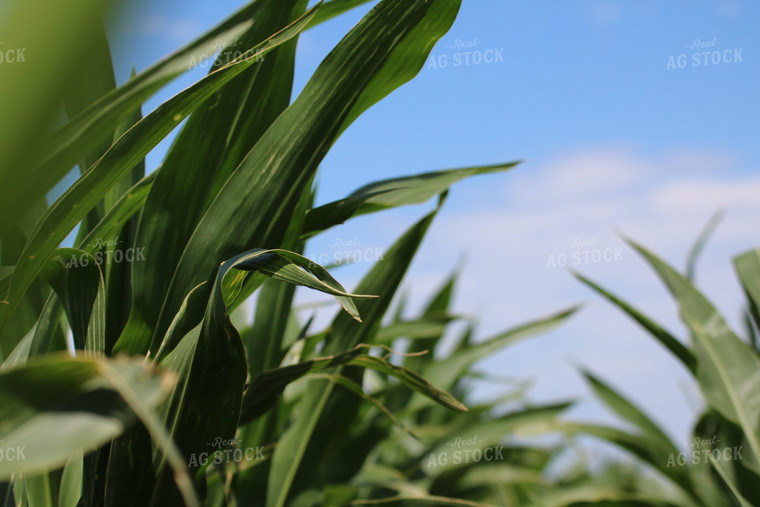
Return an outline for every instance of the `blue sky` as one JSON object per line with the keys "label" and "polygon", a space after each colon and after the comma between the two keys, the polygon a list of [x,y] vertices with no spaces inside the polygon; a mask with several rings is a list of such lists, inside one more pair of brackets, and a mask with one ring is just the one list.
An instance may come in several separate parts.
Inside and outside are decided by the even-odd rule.
{"label": "blue sky", "polygon": [[[481,364],[486,371],[535,379],[532,398],[545,401],[577,396],[584,400],[572,416],[608,421],[614,420],[591,398],[575,367],[582,364],[636,401],[683,446],[701,401],[686,372],[636,326],[573,279],[563,268],[550,266],[564,253],[571,259],[578,243],[594,244],[592,250],[616,252],[609,260],[573,266],[631,301],[684,337],[674,305],[650,270],[614,232],[620,231],[644,244],[681,268],[692,242],[716,208],[726,208],[726,216],[700,261],[697,282],[734,324],[743,300],[730,265],[730,256],[760,244],[760,144],[757,139],[760,38],[760,4],[748,0],[642,1],[583,0],[560,2],[464,0],[457,22],[431,53],[434,62],[449,61],[445,68],[429,62],[415,79],[366,112],[339,139],[320,169],[318,201],[328,203],[373,180],[432,170],[523,159],[528,161],[510,173],[478,177],[455,186],[408,277],[412,306],[417,308],[445,276],[462,261],[463,277],[456,299],[456,309],[480,319],[480,337],[585,300],[587,307],[564,327],[506,350]],[[138,71],[207,30],[243,5],[237,1],[168,0],[133,4],[109,26],[118,82],[125,82],[133,65]],[[386,247],[429,208],[430,204],[364,217],[314,239],[306,254],[335,256],[335,242],[355,240],[363,250]],[[367,5],[301,35],[297,56],[296,94],[331,47],[367,12]],[[203,75],[200,69],[183,76],[145,105],[145,112]],[[497,61],[454,65],[464,47],[504,58]],[[350,289],[371,264],[363,261],[335,273]],[[148,167],[157,166],[172,136],[149,155]],[[694,66],[693,52],[708,51],[708,65]],[[684,54],[685,68],[668,69],[668,62]],[[299,302],[322,300],[311,293],[299,292]],[[318,316],[325,323],[335,309],[331,307]],[[712,47],[691,49],[696,40]],[[711,62],[713,51],[719,51],[720,63]],[[486,386],[478,394],[493,394]]]}

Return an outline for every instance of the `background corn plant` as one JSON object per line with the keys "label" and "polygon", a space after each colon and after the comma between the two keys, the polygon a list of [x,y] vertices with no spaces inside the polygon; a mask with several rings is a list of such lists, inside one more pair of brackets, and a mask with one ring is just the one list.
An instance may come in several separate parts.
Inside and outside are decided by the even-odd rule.
{"label": "background corn plant", "polygon": [[[362,112],[418,73],[435,42],[450,28],[460,5],[456,0],[381,1],[327,56],[298,97],[290,104],[297,34],[363,1],[334,0],[307,10],[306,0],[256,0],[203,36],[116,88],[107,40],[94,2],[81,2],[47,14],[43,23],[32,23],[41,2],[9,5],[5,35],[18,36],[19,27],[35,27],[25,39],[31,48],[55,47],[52,61],[12,71],[3,85],[23,92],[2,95],[4,141],[0,151],[2,227],[0,330],[0,441],[17,459],[0,462],[4,505],[196,505],[200,503],[279,506],[334,504],[392,496],[391,491],[420,500],[436,492],[459,495],[435,485],[435,477],[408,476],[403,487],[362,477],[365,462],[401,469],[424,448],[389,459],[379,444],[412,432],[393,412],[417,426],[431,425],[437,443],[451,425],[476,420],[447,420],[428,403],[436,403],[454,413],[468,410],[447,390],[463,393],[458,382],[475,360],[522,334],[565,319],[571,310],[474,346],[464,337],[453,355],[441,363],[414,355],[395,362],[375,352],[404,336],[413,353],[434,348],[451,316],[445,313],[452,288],[450,282],[419,320],[381,322],[450,185],[467,176],[509,170],[515,163],[434,172],[368,184],[340,201],[314,207],[314,175],[333,142]],[[300,255],[308,238],[358,215],[426,201],[438,195],[438,206],[403,234],[350,294],[323,268]],[[142,117],[141,104],[161,87],[214,51],[212,41],[223,39],[247,51],[235,60],[223,50],[208,75]],[[295,284],[333,295],[343,307],[330,326],[316,334],[291,311]],[[186,120],[160,168],[146,176],[143,159],[166,135]],[[82,176],[48,207],[45,195],[76,165]],[[256,311],[252,321],[229,318],[258,289]],[[550,418],[567,405],[528,410]],[[371,379],[382,393],[372,397],[364,384]],[[71,249],[60,244],[78,226]],[[426,502],[455,502],[435,497]]]}
{"label": "background corn plant", "polygon": [[686,449],[677,445],[643,411],[590,372],[583,372],[592,389],[603,403],[632,427],[628,431],[600,425],[581,423],[561,423],[562,431],[587,434],[603,439],[629,452],[657,473],[668,487],[651,501],[665,505],[736,506],[760,505],[760,469],[758,465],[760,430],[760,363],[757,334],[760,323],[760,250],[756,249],[737,256],[733,259],[734,268],[747,300],[744,319],[747,336],[743,339],[731,329],[716,307],[694,285],[696,259],[721,215],[716,214],[691,250],[684,274],[679,272],[650,251],[631,240],[626,240],[654,270],[675,300],[682,320],[690,334],[690,343],[677,337],[628,302],[586,277],[576,273],[577,278],[626,313],[675,356],[693,376],[704,400],[705,407],[693,430],[693,436]]}

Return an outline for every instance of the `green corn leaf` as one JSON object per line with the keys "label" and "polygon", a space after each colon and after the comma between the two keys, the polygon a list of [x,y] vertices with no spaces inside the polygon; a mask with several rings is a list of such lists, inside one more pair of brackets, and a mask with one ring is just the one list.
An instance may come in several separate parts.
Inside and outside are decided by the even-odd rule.
{"label": "green corn leaf", "polygon": [[332,0],[324,3],[313,20],[312,20],[307,28],[311,28],[331,19],[349,10],[369,2],[370,0]]}
{"label": "green corn leaf", "polygon": [[303,236],[307,237],[344,222],[354,216],[399,206],[423,203],[444,191],[457,182],[465,178],[480,174],[485,174],[510,170],[521,162],[438,171],[379,181],[361,187],[344,199],[323,205],[308,212]]}
{"label": "green corn leaf", "polygon": [[730,476],[725,464],[718,460],[716,460],[710,455],[708,455],[708,459],[730,490],[737,503],[742,507],[752,507],[751,503],[746,500],[740,492],[734,480]]}
{"label": "green corn leaf", "polygon": [[661,441],[664,448],[670,453],[678,453],[677,449],[667,435],[648,417],[639,409],[608,385],[595,376],[586,371],[582,371],[582,373],[591,386],[597,398],[601,400],[612,410],[621,417],[634,425],[651,439],[655,441]]}
{"label": "green corn leaf", "polygon": [[416,392],[420,393],[447,408],[459,411],[467,411],[467,407],[457,400],[450,394],[437,388],[423,377],[405,368],[394,365],[379,357],[371,356],[357,356],[347,364],[352,365],[360,366],[391,375]]}
{"label": "green corn leaf", "polygon": [[[147,217],[161,216],[163,220],[142,220],[135,243],[149,252],[162,252],[134,267],[131,321],[127,324],[134,329],[138,322],[154,327],[161,313],[167,291],[190,238],[232,174],[270,126],[289,104],[292,86],[296,38],[294,37],[266,55],[227,84],[187,120],[168,152],[142,212]],[[247,47],[254,46],[304,13],[306,0],[259,0],[253,13],[255,23],[234,43]],[[254,206],[255,192],[244,193],[238,185],[235,196],[237,217],[228,219],[223,228],[234,230],[239,242],[245,227],[266,215],[262,208]],[[210,282],[219,262],[236,254],[262,245],[282,247],[266,241],[240,243],[238,248],[229,248],[222,254],[207,252],[205,259],[208,263],[206,277],[202,278],[195,273],[195,281],[181,292],[183,298],[189,289],[204,281]],[[222,241],[221,229],[216,229],[213,241],[204,240],[204,249],[211,250]],[[154,345],[165,331],[165,326],[153,334]],[[172,317],[177,310],[174,306],[163,314]],[[247,222],[238,225],[234,220]],[[314,9],[306,17],[314,16]],[[185,177],[189,172],[194,178]]]}
{"label": "green corn leaf", "polygon": [[[359,317],[351,298],[358,297],[347,293],[324,269],[298,254],[281,250],[256,250],[235,256],[220,266],[202,323],[188,332],[172,350],[161,349],[160,363],[176,372],[179,379],[177,386],[163,407],[162,414],[168,425],[171,434],[186,456],[199,455],[215,438],[232,439],[239,422],[246,371],[245,357],[240,336],[229,320],[226,302],[233,299],[226,291],[234,291],[236,286],[225,283],[227,278],[239,270],[259,271],[277,279],[309,287],[334,295],[354,317]],[[171,341],[176,329],[185,329],[192,325],[181,321],[204,301],[200,286],[186,297],[181,314],[172,323],[170,336],[165,341]],[[163,464],[159,461],[155,465],[160,475],[153,497],[156,503],[171,502],[176,497]],[[191,472],[197,473],[199,465],[190,465]]]}
{"label": "green corn leaf", "polygon": [[686,279],[652,253],[632,241],[627,240],[645,259],[656,272],[676,299],[680,309],[681,318],[693,333],[697,359],[697,379],[708,404],[744,430],[749,447],[756,458],[760,458],[760,440],[757,432],[760,427],[760,358],[732,332],[715,307]]}
{"label": "green corn leaf", "polygon": [[298,34],[313,13],[313,9],[309,14],[254,49],[250,50],[238,59],[210,74],[160,106],[121,137],[95,165],[86,171],[83,175],[47,212],[28,241],[11,278],[6,298],[7,304],[0,304],[0,338],[9,319],[36,276],[51,256],[57,246],[92,207],[166,135],[185,117],[225,84],[256,61],[260,57]]}
{"label": "green corn leaf", "polygon": [[64,311],[60,299],[55,293],[51,293],[40,315],[35,331],[34,337],[30,346],[29,355],[31,356],[44,354],[50,352],[63,351],[67,349],[66,338],[60,320]]}
{"label": "green corn leaf", "polygon": [[105,289],[102,275],[97,258],[79,249],[63,248],[58,250],[55,256],[47,265],[41,275],[55,290],[62,303],[68,317],[76,349],[85,350],[89,353],[97,353],[101,354],[105,352]]}
{"label": "green corn leaf", "polygon": [[693,284],[696,276],[696,263],[700,254],[722,219],[724,214],[724,210],[718,210],[713,215],[703,229],[688,254],[686,266],[686,276]]}
{"label": "green corn leaf", "polygon": [[51,484],[51,476],[54,474],[43,474],[45,473],[32,476],[27,476],[25,480],[25,488],[28,501],[30,505],[45,507],[54,507],[55,503],[54,498],[54,493],[55,485]]}
{"label": "green corn leaf", "polygon": [[587,278],[575,272],[571,273],[579,280],[596,291],[610,301],[636,321],[664,346],[669,350],[694,374],[696,373],[696,359],[692,351],[684,345],[676,338],[658,324],[631,305]]}
{"label": "green corn leaf", "polygon": [[345,375],[335,375],[323,373],[321,374],[310,374],[309,378],[322,378],[342,386],[354,394],[369,402],[384,414],[393,424],[397,426],[403,431],[416,439],[419,439],[413,432],[401,423],[385,405],[376,398],[366,393],[360,385]]}
{"label": "green corn leaf", "polygon": [[[389,249],[382,262],[375,265],[358,286],[357,291],[373,292],[380,296],[378,301],[362,300],[358,302],[358,307],[364,318],[364,323],[360,324],[345,318],[342,313],[335,320],[323,353],[334,354],[351,348],[371,337],[374,328],[379,325],[382,317],[390,304],[390,299],[397,289],[434,216],[434,211],[416,224]],[[268,505],[281,506],[287,498],[292,483],[321,414],[332,391],[332,384],[324,385],[310,384],[294,414],[292,424],[281,438],[279,446],[273,455],[269,483]],[[339,367],[337,373],[342,373]]]}
{"label": "green corn leaf", "polygon": [[430,317],[425,317],[415,320],[402,321],[393,323],[380,329],[375,336],[373,342],[380,345],[389,345],[395,340],[399,338],[407,338],[413,340],[419,340],[435,338],[442,335],[449,323],[457,320],[461,317],[443,314],[438,316]]}
{"label": "green corn leaf", "polygon": [[480,414],[471,413],[457,414],[459,417],[448,422],[428,447],[420,451],[418,458],[426,463],[424,470],[427,476],[437,476],[450,469],[467,465],[464,460],[458,463],[451,459],[444,465],[428,467],[427,462],[431,454],[437,456],[444,452],[451,458],[451,453],[459,448],[464,449],[462,442],[472,442],[474,447],[482,448],[500,445],[512,435],[528,436],[546,433],[554,430],[558,417],[569,409],[575,403],[571,402],[561,402],[514,410],[493,418],[483,419]]}
{"label": "green corn leaf", "polygon": [[748,309],[756,328],[760,330],[760,249],[755,249],[735,257],[733,261],[734,268],[739,278],[748,301]]}
{"label": "green corn leaf", "polygon": [[[444,389],[450,390],[461,376],[476,362],[518,340],[547,331],[561,324],[575,313],[581,306],[576,306],[571,308],[531,322],[513,328],[468,347],[442,360],[429,363],[422,373],[425,378]],[[412,403],[412,408],[418,408],[418,400]]]}
{"label": "green corn leaf", "polygon": [[315,373],[324,369],[341,365],[352,365],[370,369],[393,376],[413,390],[421,393],[448,408],[461,411],[467,411],[466,407],[449,394],[438,389],[423,378],[408,370],[389,363],[385,359],[372,356],[360,355],[361,348],[357,347],[351,351],[328,357],[323,357],[263,372],[255,377],[248,388],[243,400],[243,408],[241,416],[241,423],[245,423],[261,415],[276,399],[288,384],[306,375]]}
{"label": "green corn leaf", "polygon": [[46,152],[49,145],[41,138],[58,120],[60,102],[75,78],[85,65],[81,56],[97,49],[89,47],[99,42],[93,40],[91,27],[100,22],[100,13],[108,7],[109,2],[85,0],[63,4],[51,4],[43,0],[14,1],[4,2],[0,30],[5,48],[12,47],[23,48],[31,62],[15,65],[3,65],[3,78],[0,82],[0,129],[3,133],[0,145],[0,209],[5,220],[0,221],[0,238],[6,239],[7,226],[14,225],[21,212],[43,199],[50,187],[42,185],[45,180],[30,178],[29,170],[33,160]]}
{"label": "green corn leaf", "polygon": [[[103,218],[79,243],[79,248],[91,254],[95,254],[103,243],[112,241],[119,237],[119,232],[142,208],[155,181],[158,169],[138,181],[117,200]],[[140,253],[144,256],[144,246]]]}
{"label": "green corn leaf", "polygon": [[[67,460],[98,447],[119,434],[135,420],[134,414],[119,393],[118,387],[114,386],[104,374],[108,361],[101,359],[78,359],[56,356],[49,356],[41,359],[33,358],[24,366],[0,371],[0,421],[0,439],[5,447],[21,448],[25,459],[0,461],[0,479],[6,479],[15,473],[37,473],[63,466]],[[156,372],[141,362],[120,359],[112,366],[128,377],[134,391],[138,393],[144,404],[154,407],[166,394],[173,384],[172,376]]]}
{"label": "green corn leaf", "polygon": [[[94,102],[82,104],[86,107],[68,123],[50,136],[44,144],[46,148],[44,157],[33,170],[33,177],[13,180],[15,185],[9,185],[0,190],[0,210],[4,212],[26,208],[35,196],[42,197],[78,162],[88,154],[97,151],[98,145],[110,141],[109,135],[116,129],[120,120],[167,84],[202,61],[211,57],[219,49],[215,44],[216,40],[232,41],[247,31],[254,21],[261,3],[253,1],[205,34],[151,66],[120,87],[107,93]],[[309,22],[307,28],[311,28],[369,0],[333,0],[325,3],[318,17]],[[54,44],[47,42],[43,45],[48,53],[51,47],[60,46],[63,55],[78,55],[80,51],[62,51],[70,44],[85,44],[86,38],[81,35],[83,30],[75,29],[69,21],[70,30],[79,33],[78,38],[56,36],[52,30],[41,30]],[[90,25],[99,20],[90,20],[88,16],[78,16],[79,12],[93,11],[94,2],[78,2],[76,11],[70,7],[64,10],[67,18],[82,26]],[[59,58],[51,55],[52,61],[60,63],[61,68],[74,68],[81,63],[75,57]],[[50,19],[60,23],[61,16],[50,13]],[[38,12],[27,0],[28,12]],[[54,75],[53,66],[41,66]],[[50,79],[37,79],[41,82],[49,84]],[[2,190],[15,189],[6,195]],[[19,86],[20,80],[10,80]],[[68,45],[61,45],[63,39]],[[71,66],[66,62],[71,58]]]}
{"label": "green corn leaf", "polygon": [[60,507],[77,507],[79,501],[82,495],[82,480],[83,474],[82,461],[82,457],[76,457],[69,460],[64,467],[60,485],[57,505]]}
{"label": "green corn leaf", "polygon": [[[94,20],[85,28],[88,33],[86,36],[90,42],[88,46],[88,57],[82,63],[78,72],[74,74],[72,81],[64,92],[63,101],[64,110],[69,119],[76,116],[84,109],[107,93],[115,88],[116,83],[111,56],[110,49],[103,24],[100,20]],[[82,173],[99,159],[109,148],[112,140],[109,136],[88,152],[78,159],[79,169]],[[100,219],[104,212],[104,206],[100,203],[91,210],[78,232],[78,237],[84,236]],[[116,128],[112,127],[110,131],[105,131],[104,134],[112,134]],[[46,177],[53,176],[48,173]]]}
{"label": "green corn leaf", "polygon": [[16,346],[6,358],[0,367],[0,369],[5,369],[17,366],[21,366],[25,364],[30,354],[30,350],[35,333],[36,333],[37,326],[36,324]]}
{"label": "green corn leaf", "polygon": [[2,206],[5,211],[15,205],[25,206],[22,198],[27,200],[36,195],[43,196],[77,163],[104,143],[110,144],[112,135],[122,118],[172,80],[192,67],[195,62],[211,56],[216,50],[212,44],[215,39],[233,39],[248,28],[252,22],[251,15],[254,5],[249,5],[201,37],[150,67],[120,87],[109,92],[87,106],[69,122],[53,134],[46,142],[45,156],[24,180],[19,182],[22,186],[16,189],[18,198],[8,194],[9,200],[0,199],[8,207]]}
{"label": "green corn leaf", "polygon": [[[275,121],[228,179],[194,231],[173,274],[162,274],[162,279],[152,280],[160,289],[150,288],[145,297],[134,300],[141,307],[133,312],[125,332],[156,345],[156,337],[162,336],[186,293],[197,284],[211,279],[219,261],[244,250],[263,245],[275,247],[280,245],[297,203],[321,161],[344,128],[362,111],[411,78],[423,65],[432,43],[450,27],[459,2],[448,0],[444,3],[437,1],[390,2],[386,0],[370,12],[335,48],[319,66],[297,99]],[[154,322],[155,308],[162,308],[158,321]],[[160,290],[168,278],[168,292]]]}
{"label": "green corn leaf", "polygon": [[[423,318],[428,319],[439,319],[445,316],[449,312],[455,285],[459,274],[458,270],[455,270],[436,292],[428,303],[423,313]],[[438,344],[443,336],[444,331],[443,328],[439,334],[412,341],[407,352],[414,353],[425,351],[429,351],[430,356],[424,356],[410,355],[404,358],[404,365],[408,368],[414,371],[423,371],[430,359],[435,354]],[[410,398],[405,398],[402,403],[405,405]]]}
{"label": "green corn leaf", "polygon": [[271,407],[288,384],[309,374],[317,372],[330,367],[346,364],[353,358],[361,354],[362,350],[357,348],[350,351],[333,356],[319,358],[265,371],[257,375],[251,382],[243,399],[240,421],[242,425],[260,416]]}
{"label": "green corn leaf", "polygon": [[557,429],[570,434],[580,433],[593,436],[610,442],[627,451],[651,466],[674,484],[683,493],[685,501],[691,503],[696,501],[697,505],[702,505],[701,496],[693,482],[688,468],[684,466],[672,466],[675,461],[677,455],[673,455],[667,446],[659,439],[653,439],[647,435],[635,434],[602,425],[582,423],[558,423]]}
{"label": "green corn leaf", "polygon": [[397,496],[375,500],[355,500],[349,505],[365,505],[370,506],[375,505],[404,507],[417,505],[426,506],[454,506],[477,507],[496,507],[496,505],[440,496],[425,496],[421,497],[405,496]]}

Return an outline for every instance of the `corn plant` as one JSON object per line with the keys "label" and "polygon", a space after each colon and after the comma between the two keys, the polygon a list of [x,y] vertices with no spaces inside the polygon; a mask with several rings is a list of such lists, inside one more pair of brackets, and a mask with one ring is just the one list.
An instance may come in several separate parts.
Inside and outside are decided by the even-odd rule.
{"label": "corn plant", "polygon": [[[555,484],[544,476],[545,469],[563,449],[562,445],[539,447],[515,440],[513,436],[540,434],[542,423],[552,422],[573,403],[567,402],[533,406],[525,398],[527,383],[507,379],[512,388],[496,399],[474,403],[467,412],[449,410],[387,377],[355,368],[340,375],[328,374],[319,377],[347,388],[334,392],[327,404],[337,415],[318,422],[305,457],[313,466],[300,472],[296,482],[300,491],[295,505],[375,505],[528,505],[555,489]],[[574,314],[576,307],[511,328],[483,340],[473,341],[475,327],[471,323],[461,332],[453,333],[454,343],[443,347],[444,330],[458,317],[452,314],[449,305],[456,278],[455,274],[434,294],[418,318],[403,318],[403,299],[387,323],[378,330],[371,342],[383,354],[399,357],[398,365],[420,373],[425,379],[463,399],[467,399],[474,381],[483,380],[502,382],[506,380],[479,375],[473,367],[477,361],[520,340],[557,326]],[[365,384],[370,403],[364,403],[354,395],[362,392],[353,385]]]}
{"label": "corn plant", "polygon": [[[756,249],[734,257],[733,264],[741,286],[747,298],[746,323],[747,338],[742,339],[727,323],[707,297],[694,286],[694,268],[697,256],[715,223],[713,219],[690,252],[685,274],[680,273],[644,247],[630,240],[627,241],[652,267],[677,302],[681,319],[689,331],[691,346],[685,343],[638,309],[600,285],[579,274],[575,276],[627,314],[679,360],[697,382],[706,406],[694,428],[688,451],[684,452],[640,409],[600,379],[588,372],[583,372],[594,392],[609,408],[633,427],[633,432],[595,424],[569,423],[562,426],[565,431],[591,435],[608,441],[626,450],[657,472],[668,487],[668,493],[645,497],[651,504],[701,506],[747,506],[760,504],[760,374],[760,362],[757,333],[760,322],[760,250]],[[611,493],[611,498],[627,498],[618,491]]]}
{"label": "corn plant", "polygon": [[[341,133],[364,111],[416,75],[437,40],[451,27],[459,7],[459,0],[382,0],[327,55],[297,98],[290,103],[297,35],[364,1],[332,0],[307,10],[307,0],[256,0],[204,35],[116,87],[107,39],[94,2],[80,1],[53,7],[36,0],[7,7],[3,40],[24,36],[30,54],[43,60],[27,67],[10,69],[0,94],[0,121],[5,135],[0,148],[2,227],[0,231],[0,443],[7,459],[0,460],[3,505],[262,505],[273,507],[381,499],[389,495],[351,482],[390,428],[368,423],[367,404],[394,420],[391,412],[362,388],[368,370],[389,388],[388,405],[395,411],[411,410],[419,425],[438,414],[420,400],[426,399],[457,413],[468,409],[449,392],[470,364],[509,338],[495,338],[490,345],[462,344],[447,366],[410,355],[401,366],[374,352],[404,324],[381,328],[382,319],[450,186],[461,178],[511,169],[515,163],[446,170],[370,183],[337,202],[314,206],[314,178],[320,163]],[[303,256],[306,240],[354,217],[394,207],[422,203],[438,196],[438,205],[403,234],[350,293],[326,269]],[[314,335],[291,309],[296,284],[329,294],[343,307],[328,328]],[[247,50],[237,58],[223,50],[207,75],[142,117],[143,102],[202,58],[212,57],[217,39]],[[184,121],[161,166],[146,175],[144,157]],[[51,205],[45,196],[76,166],[81,174]],[[233,325],[233,316],[256,293],[254,320]],[[413,491],[415,500],[431,503],[447,502],[430,494],[438,489],[426,483]],[[62,247],[63,241],[76,229],[72,247]],[[418,344],[434,345],[430,335]],[[43,22],[36,14],[50,8]]]}

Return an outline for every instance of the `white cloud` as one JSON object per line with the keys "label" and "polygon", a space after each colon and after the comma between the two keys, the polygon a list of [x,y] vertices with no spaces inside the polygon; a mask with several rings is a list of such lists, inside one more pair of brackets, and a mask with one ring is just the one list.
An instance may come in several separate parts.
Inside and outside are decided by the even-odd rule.
{"label": "white cloud", "polygon": [[[643,179],[650,170],[647,165],[635,157],[632,149],[618,147],[599,150],[585,150],[569,154],[553,162],[550,175],[543,177],[539,192],[523,193],[513,190],[510,194],[512,198],[531,197],[534,202],[558,199],[566,199],[569,194],[575,198],[582,196],[598,195],[623,188]],[[534,167],[530,169],[531,173],[535,171]]]}
{"label": "white cloud", "polygon": [[760,206],[760,177],[755,177],[729,181],[722,181],[717,179],[684,181],[672,183],[656,191],[653,197],[654,204],[661,211],[665,213],[693,213],[706,209],[729,208],[733,210],[755,212]]}

